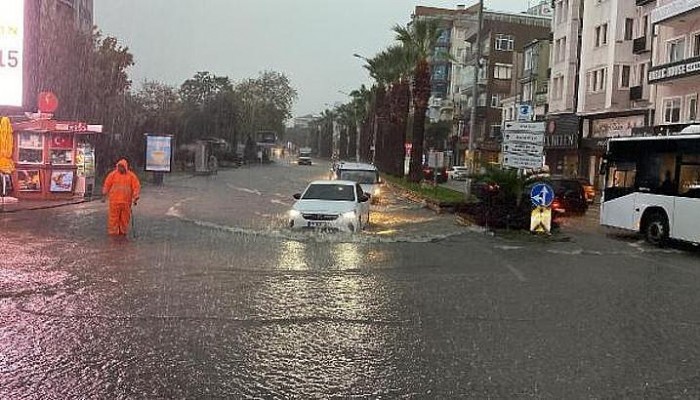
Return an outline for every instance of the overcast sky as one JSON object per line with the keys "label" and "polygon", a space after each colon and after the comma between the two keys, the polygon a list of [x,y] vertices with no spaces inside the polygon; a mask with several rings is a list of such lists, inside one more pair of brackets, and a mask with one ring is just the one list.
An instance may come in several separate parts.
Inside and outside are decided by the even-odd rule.
{"label": "overcast sky", "polygon": [[[391,26],[408,22],[415,5],[455,8],[457,4],[470,5],[475,1],[357,0],[94,0],[95,22],[104,33],[118,37],[134,53],[136,64],[130,73],[137,87],[143,80],[155,80],[178,86],[197,71],[206,71],[227,76],[236,81],[257,75],[258,71],[269,69],[287,73],[300,95],[294,109],[294,115],[315,114],[326,108],[325,104],[348,100],[340,91],[348,92],[370,81],[361,61],[353,57],[353,53],[371,56],[392,42]],[[529,0],[485,0],[485,6],[490,9],[521,12],[527,8]]]}

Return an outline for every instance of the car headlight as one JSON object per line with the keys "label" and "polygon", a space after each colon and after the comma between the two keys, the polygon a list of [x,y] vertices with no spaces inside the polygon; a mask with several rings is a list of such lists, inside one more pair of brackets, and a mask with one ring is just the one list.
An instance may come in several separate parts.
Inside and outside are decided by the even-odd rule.
{"label": "car headlight", "polygon": [[355,211],[349,211],[351,212],[346,212],[342,214],[342,216],[343,218],[352,219],[356,218],[356,214]]}
{"label": "car headlight", "polygon": [[298,217],[302,214],[299,211],[295,210],[290,210],[289,213],[289,217],[294,218]]}

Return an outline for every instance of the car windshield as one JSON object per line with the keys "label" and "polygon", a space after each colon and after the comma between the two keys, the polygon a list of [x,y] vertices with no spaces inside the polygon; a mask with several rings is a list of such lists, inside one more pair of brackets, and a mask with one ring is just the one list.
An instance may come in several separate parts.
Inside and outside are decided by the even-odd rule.
{"label": "car windshield", "polygon": [[376,171],[360,170],[341,170],[339,178],[343,180],[347,180],[356,182],[362,184],[373,184],[377,183],[378,179],[378,174]]}
{"label": "car windshield", "polygon": [[315,184],[309,186],[301,199],[308,200],[317,200],[340,201],[354,201],[355,199],[354,187],[350,185],[332,184]]}

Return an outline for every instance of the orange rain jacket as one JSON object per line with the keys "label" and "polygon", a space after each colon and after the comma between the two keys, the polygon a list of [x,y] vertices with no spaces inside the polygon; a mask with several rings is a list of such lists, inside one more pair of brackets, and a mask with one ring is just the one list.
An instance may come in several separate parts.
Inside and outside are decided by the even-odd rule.
{"label": "orange rain jacket", "polygon": [[[126,160],[122,159],[117,164],[117,168],[108,175],[103,186],[103,195],[108,196],[110,204],[130,204],[139,199],[141,186],[138,178],[133,172],[128,169],[128,164]],[[126,174],[121,174],[118,170],[118,165],[123,165],[127,171]]]}

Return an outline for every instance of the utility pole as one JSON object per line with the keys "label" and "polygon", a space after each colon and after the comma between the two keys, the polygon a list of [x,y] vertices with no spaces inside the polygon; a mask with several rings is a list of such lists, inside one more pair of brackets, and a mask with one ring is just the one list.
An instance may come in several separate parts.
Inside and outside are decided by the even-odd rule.
{"label": "utility pole", "polygon": [[483,25],[483,0],[479,0],[478,19],[478,23],[476,37],[476,55],[474,59],[474,72],[472,94],[472,102],[468,148],[470,159],[470,168],[473,172],[475,167],[474,163],[475,137],[478,100],[479,91],[478,89],[480,65],[481,63],[482,49],[481,36]]}

